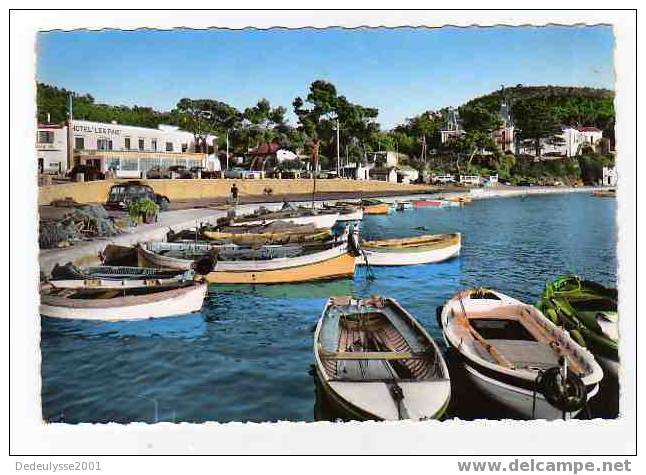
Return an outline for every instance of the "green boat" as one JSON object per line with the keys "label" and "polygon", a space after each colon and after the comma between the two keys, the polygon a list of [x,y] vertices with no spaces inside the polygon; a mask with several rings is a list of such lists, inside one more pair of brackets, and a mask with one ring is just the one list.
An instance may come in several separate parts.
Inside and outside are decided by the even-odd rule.
{"label": "green boat", "polygon": [[617,290],[605,287],[592,281],[584,280],[577,276],[562,276],[547,284],[536,306],[548,318],[556,324],[564,327],[578,343],[588,348],[606,371],[612,373],[616,376],[619,364],[618,345],[618,339]]}

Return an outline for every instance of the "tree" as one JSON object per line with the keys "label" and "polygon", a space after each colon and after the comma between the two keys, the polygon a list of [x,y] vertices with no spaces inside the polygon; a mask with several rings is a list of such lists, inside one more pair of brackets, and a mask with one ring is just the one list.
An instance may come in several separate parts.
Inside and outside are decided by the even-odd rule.
{"label": "tree", "polygon": [[541,139],[558,140],[556,137],[561,131],[561,125],[553,111],[541,98],[537,98],[515,103],[513,107],[513,112],[518,133],[521,140],[527,140],[533,143],[537,156],[541,156],[542,148],[541,143]]}
{"label": "tree", "polygon": [[239,111],[226,103],[211,99],[195,99],[183,98],[177,104],[176,108],[172,112],[177,118],[178,123],[186,130],[194,134],[196,151],[208,152],[207,137],[213,134],[220,134],[230,128],[237,126],[240,122],[242,117]]}
{"label": "tree", "polygon": [[[294,111],[299,120],[299,129],[307,142],[313,142],[319,140],[319,147],[323,149],[324,153],[320,154],[322,163],[325,156],[331,157],[336,155],[336,127],[338,122],[339,130],[339,137],[344,141],[347,148],[354,150],[359,149],[362,160],[365,160],[379,134],[379,126],[375,121],[378,114],[378,109],[351,103],[344,95],[338,95],[335,85],[318,79],[311,84],[305,101],[300,97],[296,97],[293,102]],[[345,148],[339,143],[339,149]]]}

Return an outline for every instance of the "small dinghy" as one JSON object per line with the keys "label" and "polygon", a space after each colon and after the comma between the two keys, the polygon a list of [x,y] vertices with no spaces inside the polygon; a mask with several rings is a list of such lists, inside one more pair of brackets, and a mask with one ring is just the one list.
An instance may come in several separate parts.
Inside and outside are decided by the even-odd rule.
{"label": "small dinghy", "polygon": [[398,266],[435,263],[447,260],[459,255],[461,248],[461,233],[426,235],[416,237],[357,242],[358,236],[353,233],[354,245],[358,247],[360,254],[357,258],[357,265],[386,266]]}
{"label": "small dinghy", "polygon": [[339,216],[336,222],[353,222],[362,221],[364,213],[362,209],[358,206],[353,205],[341,204],[338,203],[333,205],[323,204],[323,210],[338,212]]}
{"label": "small dinghy", "polygon": [[47,282],[41,286],[40,314],[52,318],[107,321],[136,320],[182,315],[199,311],[202,307],[207,291],[207,284],[202,282],[186,281],[167,286],[157,286],[129,288],[57,288]]}
{"label": "small dinghy", "polygon": [[422,199],[414,201],[414,208],[439,208],[451,206],[451,202],[441,199]]}
{"label": "small dinghy", "polygon": [[377,199],[364,199],[359,202],[364,214],[369,215],[378,215],[389,214],[392,209],[391,208],[390,204]]}
{"label": "small dinghy", "polygon": [[592,281],[584,280],[577,276],[562,276],[547,284],[536,306],[542,311],[544,315],[558,325],[564,327],[577,342],[591,351],[606,373],[617,379],[619,368],[619,335],[617,305],[617,290],[605,287]]}
{"label": "small dinghy", "polygon": [[395,209],[398,211],[403,211],[415,208],[412,201],[396,201],[395,204]]}
{"label": "small dinghy", "polygon": [[449,347],[456,352],[465,368],[468,378],[485,394],[524,418],[541,419],[571,418],[587,406],[587,401],[597,393],[603,372],[590,353],[575,342],[566,331],[556,326],[535,308],[498,292],[486,289],[471,289],[458,293],[437,310],[445,339]]}
{"label": "small dinghy", "polygon": [[362,300],[356,300],[349,297],[332,297],[328,301],[316,328],[314,338],[314,351],[317,376],[324,393],[338,412],[350,419],[367,420],[438,419],[444,414],[450,398],[450,382],[448,370],[440,350],[432,338],[414,318],[393,299],[378,297]]}

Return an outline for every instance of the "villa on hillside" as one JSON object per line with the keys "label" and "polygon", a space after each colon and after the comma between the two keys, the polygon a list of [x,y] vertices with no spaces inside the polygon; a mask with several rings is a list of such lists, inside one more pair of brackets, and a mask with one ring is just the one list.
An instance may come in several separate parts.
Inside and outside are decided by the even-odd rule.
{"label": "villa on hillside", "polygon": [[[562,132],[553,138],[545,139],[541,139],[540,143],[541,151],[541,155],[547,158],[552,157],[556,158],[565,157],[572,157],[583,154],[588,148],[595,153],[600,153],[605,151],[607,144],[605,144],[602,130],[595,127],[587,126],[585,127],[566,127],[562,129]],[[536,156],[535,144],[529,140],[527,142],[519,143],[518,150],[519,155],[525,155]]]}

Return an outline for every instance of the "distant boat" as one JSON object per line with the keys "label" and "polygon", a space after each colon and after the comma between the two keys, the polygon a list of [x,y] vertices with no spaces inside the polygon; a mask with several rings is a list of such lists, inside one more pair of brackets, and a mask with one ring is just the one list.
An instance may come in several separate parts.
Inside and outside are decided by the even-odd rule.
{"label": "distant boat", "polygon": [[360,221],[363,219],[364,211],[358,206],[338,203],[333,205],[323,205],[323,209],[330,211],[335,211],[339,212],[339,216],[336,222],[345,222]]}
{"label": "distant boat", "polygon": [[420,199],[413,202],[415,208],[425,208],[429,207],[434,208],[443,207],[447,207],[451,205],[449,201],[445,200],[437,199]]}
{"label": "distant boat", "polygon": [[403,211],[415,208],[412,201],[396,201],[395,204],[395,209],[398,211]]}
{"label": "distant boat", "polygon": [[616,198],[616,189],[612,189],[600,190],[594,191],[593,190],[592,195],[596,197],[609,198]]}
{"label": "distant boat", "polygon": [[567,332],[553,324],[537,309],[496,291],[485,289],[470,289],[456,293],[438,312],[441,326],[447,344],[459,357],[471,382],[488,396],[524,418],[543,419],[571,418],[586,407],[587,403],[598,391],[603,372],[591,354],[575,342]]}
{"label": "distant boat", "polygon": [[599,362],[606,373],[618,379],[619,365],[619,329],[617,309],[617,290],[605,287],[592,281],[584,280],[577,276],[562,276],[547,284],[536,306],[542,311],[544,315],[556,324],[565,328],[578,343],[588,348]]}
{"label": "distant boat", "polygon": [[[461,247],[461,234],[456,232],[451,234],[425,235],[416,237],[388,239],[375,241],[364,241],[357,244],[361,252],[357,259],[357,265],[363,265],[367,264],[375,266],[397,266],[421,264],[436,263],[447,260],[459,255]],[[356,233],[352,238],[357,239]]]}
{"label": "distant boat", "polygon": [[45,316],[54,318],[88,320],[118,321],[123,320],[136,320],[176,316],[196,312],[200,310],[207,292],[207,283],[197,282],[182,282],[174,286],[160,286],[129,288],[57,288],[47,283],[41,286],[40,314]]}
{"label": "distant boat", "polygon": [[281,246],[263,246],[257,249],[234,246],[226,246],[219,248],[202,244],[156,242],[140,244],[138,251],[140,265],[145,266],[184,269],[194,268],[211,283],[230,284],[263,284],[290,283],[350,277],[354,274],[355,264],[355,257],[349,254],[347,238],[325,243]]}
{"label": "distant boat", "polygon": [[277,221],[296,224],[314,224],[317,228],[328,229],[333,227],[339,217],[339,213],[331,211],[319,210],[309,208],[289,206],[284,205],[283,209],[276,211],[265,210],[261,209],[252,214],[240,217],[236,217],[230,224],[233,226],[248,225],[258,225],[271,223]]}
{"label": "distant boat", "polygon": [[449,373],[441,351],[431,337],[411,315],[392,298],[374,297],[364,300],[356,300],[350,297],[332,297],[328,301],[316,328],[314,338],[314,354],[317,377],[325,394],[337,411],[349,419],[366,420],[416,420],[439,419],[444,414],[449,402],[451,389]]}
{"label": "distant boat", "polygon": [[362,199],[361,202],[361,206],[365,215],[376,215],[387,214],[391,211],[391,207],[389,203],[386,203],[380,200],[374,199]]}

